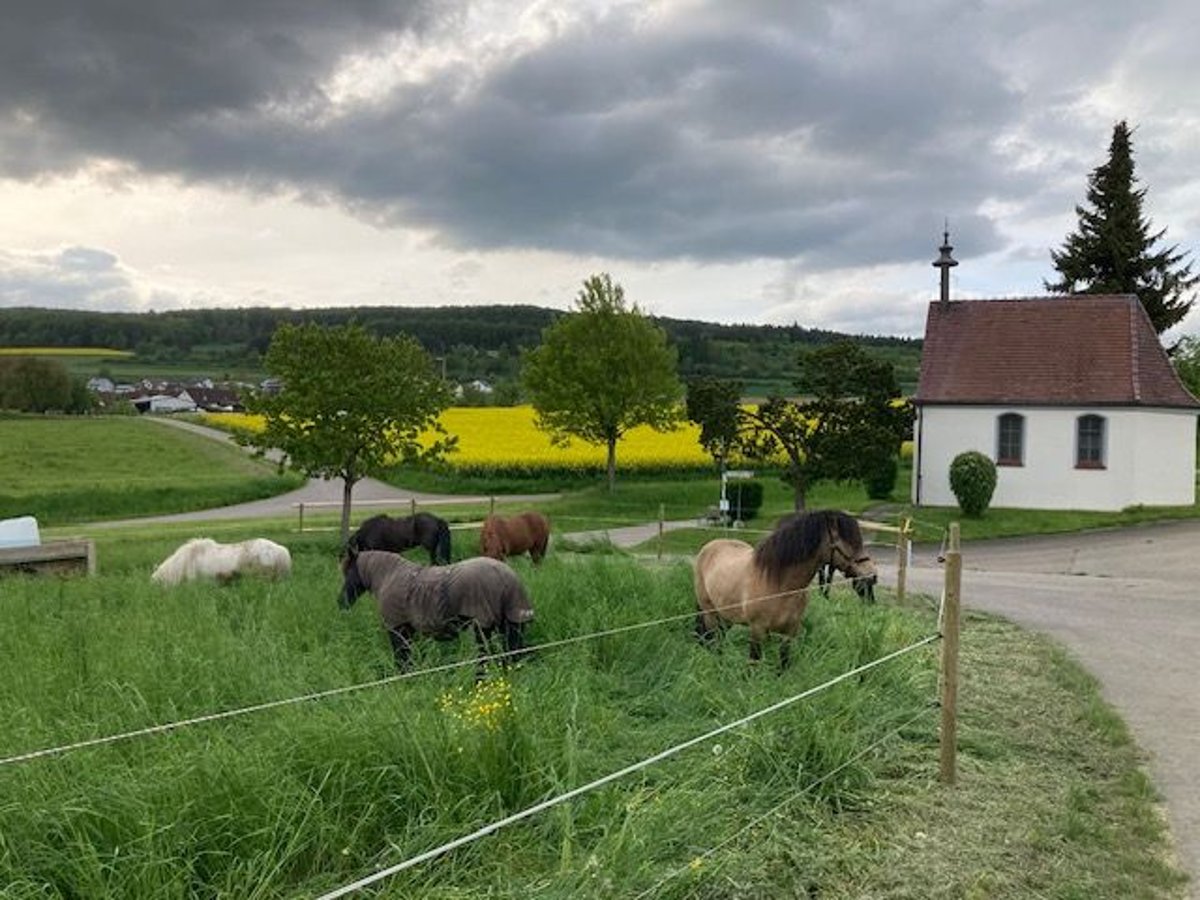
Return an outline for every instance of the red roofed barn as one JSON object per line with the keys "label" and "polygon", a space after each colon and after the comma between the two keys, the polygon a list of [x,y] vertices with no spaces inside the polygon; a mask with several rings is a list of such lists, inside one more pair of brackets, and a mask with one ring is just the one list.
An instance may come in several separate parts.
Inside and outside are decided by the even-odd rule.
{"label": "red roofed barn", "polygon": [[944,277],[942,299],[929,305],[916,405],[913,503],[920,505],[956,505],[947,474],[953,457],[966,450],[978,450],[997,462],[998,480],[992,506],[1055,509],[1117,510],[1133,505],[1190,505],[1195,502],[1196,420],[1200,404],[1179,381],[1139,300],[1133,295],[1087,295],[1005,300],[949,301]]}

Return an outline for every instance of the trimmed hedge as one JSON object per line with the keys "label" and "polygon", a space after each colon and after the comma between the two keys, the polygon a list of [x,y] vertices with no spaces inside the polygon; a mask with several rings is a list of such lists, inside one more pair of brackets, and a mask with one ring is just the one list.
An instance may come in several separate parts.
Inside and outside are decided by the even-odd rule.
{"label": "trimmed hedge", "polygon": [[731,481],[727,486],[727,497],[730,507],[729,512],[731,519],[745,521],[756,518],[763,504],[764,488],[762,482],[755,480],[745,480],[743,481]]}
{"label": "trimmed hedge", "polygon": [[964,515],[974,517],[981,516],[990,503],[997,483],[997,472],[995,464],[989,457],[979,451],[965,451],[954,458],[951,464],[949,474],[951,488]]}

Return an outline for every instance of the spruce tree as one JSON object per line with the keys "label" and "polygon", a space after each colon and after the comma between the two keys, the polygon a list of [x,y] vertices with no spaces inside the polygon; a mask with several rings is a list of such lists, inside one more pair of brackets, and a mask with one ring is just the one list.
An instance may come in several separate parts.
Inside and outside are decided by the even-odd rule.
{"label": "spruce tree", "polygon": [[1088,180],[1087,207],[1077,205],[1078,229],[1067,237],[1061,250],[1051,250],[1052,263],[1060,279],[1043,283],[1048,291],[1064,293],[1103,294],[1131,293],[1138,296],[1159,334],[1179,322],[1191,308],[1194,298],[1186,295],[1200,278],[1192,273],[1192,262],[1184,264],[1187,254],[1178,252],[1177,244],[1155,252],[1154,248],[1166,231],[1151,232],[1151,223],[1142,213],[1145,189],[1137,189],[1129,128],[1124,120],[1114,126],[1107,162],[1093,170]]}

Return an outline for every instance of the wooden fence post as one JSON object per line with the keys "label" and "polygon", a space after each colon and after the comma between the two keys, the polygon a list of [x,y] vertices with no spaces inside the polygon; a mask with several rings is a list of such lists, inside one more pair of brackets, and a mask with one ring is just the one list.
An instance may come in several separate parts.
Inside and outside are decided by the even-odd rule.
{"label": "wooden fence post", "polygon": [[660,503],[659,512],[657,548],[657,558],[661,561],[663,553],[663,541],[664,527],[665,507],[664,503]]}
{"label": "wooden fence post", "polygon": [[489,515],[494,515],[495,509],[496,499],[494,495],[489,497]]}
{"label": "wooden fence post", "polygon": [[417,511],[417,502],[415,497],[410,497],[410,516],[415,516]]}
{"label": "wooden fence post", "polygon": [[898,606],[903,606],[906,599],[906,587],[911,528],[911,519],[905,518],[902,522],[897,541],[897,573],[896,602]]}
{"label": "wooden fence post", "polygon": [[301,534],[304,530],[304,503],[299,501],[298,506],[299,521],[298,530]]}
{"label": "wooden fence post", "polygon": [[945,561],[945,596],[941,626],[942,642],[942,659],[940,685],[941,726],[940,731],[940,780],[947,785],[956,785],[957,701],[961,587],[961,568],[960,534],[958,522],[949,525],[949,546]]}

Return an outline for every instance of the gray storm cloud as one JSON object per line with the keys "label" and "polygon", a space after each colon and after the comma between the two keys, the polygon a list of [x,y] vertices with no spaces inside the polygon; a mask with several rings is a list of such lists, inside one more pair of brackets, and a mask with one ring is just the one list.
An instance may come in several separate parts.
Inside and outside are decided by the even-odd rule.
{"label": "gray storm cloud", "polygon": [[[407,3],[372,0],[107,4],[84,0],[41,0],[16,5],[0,33],[0,173],[19,178],[71,173],[102,161],[141,172],[262,192],[283,191],[339,205],[374,223],[429,228],[445,246],[463,249],[533,248],[643,261],[686,259],[708,263],[780,258],[814,271],[925,258],[947,215],[963,253],[1001,250],[1006,240],[984,210],[990,202],[1037,209],[1071,209],[1113,123],[1098,118],[1079,126],[1081,98],[1109,75],[1149,20],[1170,24],[1170,4],[994,4],[804,4],[699,2],[627,5],[597,12],[586,6],[537,36],[490,34],[492,53],[470,54],[481,30],[470,3]],[[446,51],[444,63],[430,52],[418,76],[394,78],[382,93],[353,103],[336,99],[326,87],[349,62],[394,53],[397,46]],[[1055,147],[1035,166],[1027,158],[1042,139]],[[388,62],[394,73],[408,74],[402,53]]]}

